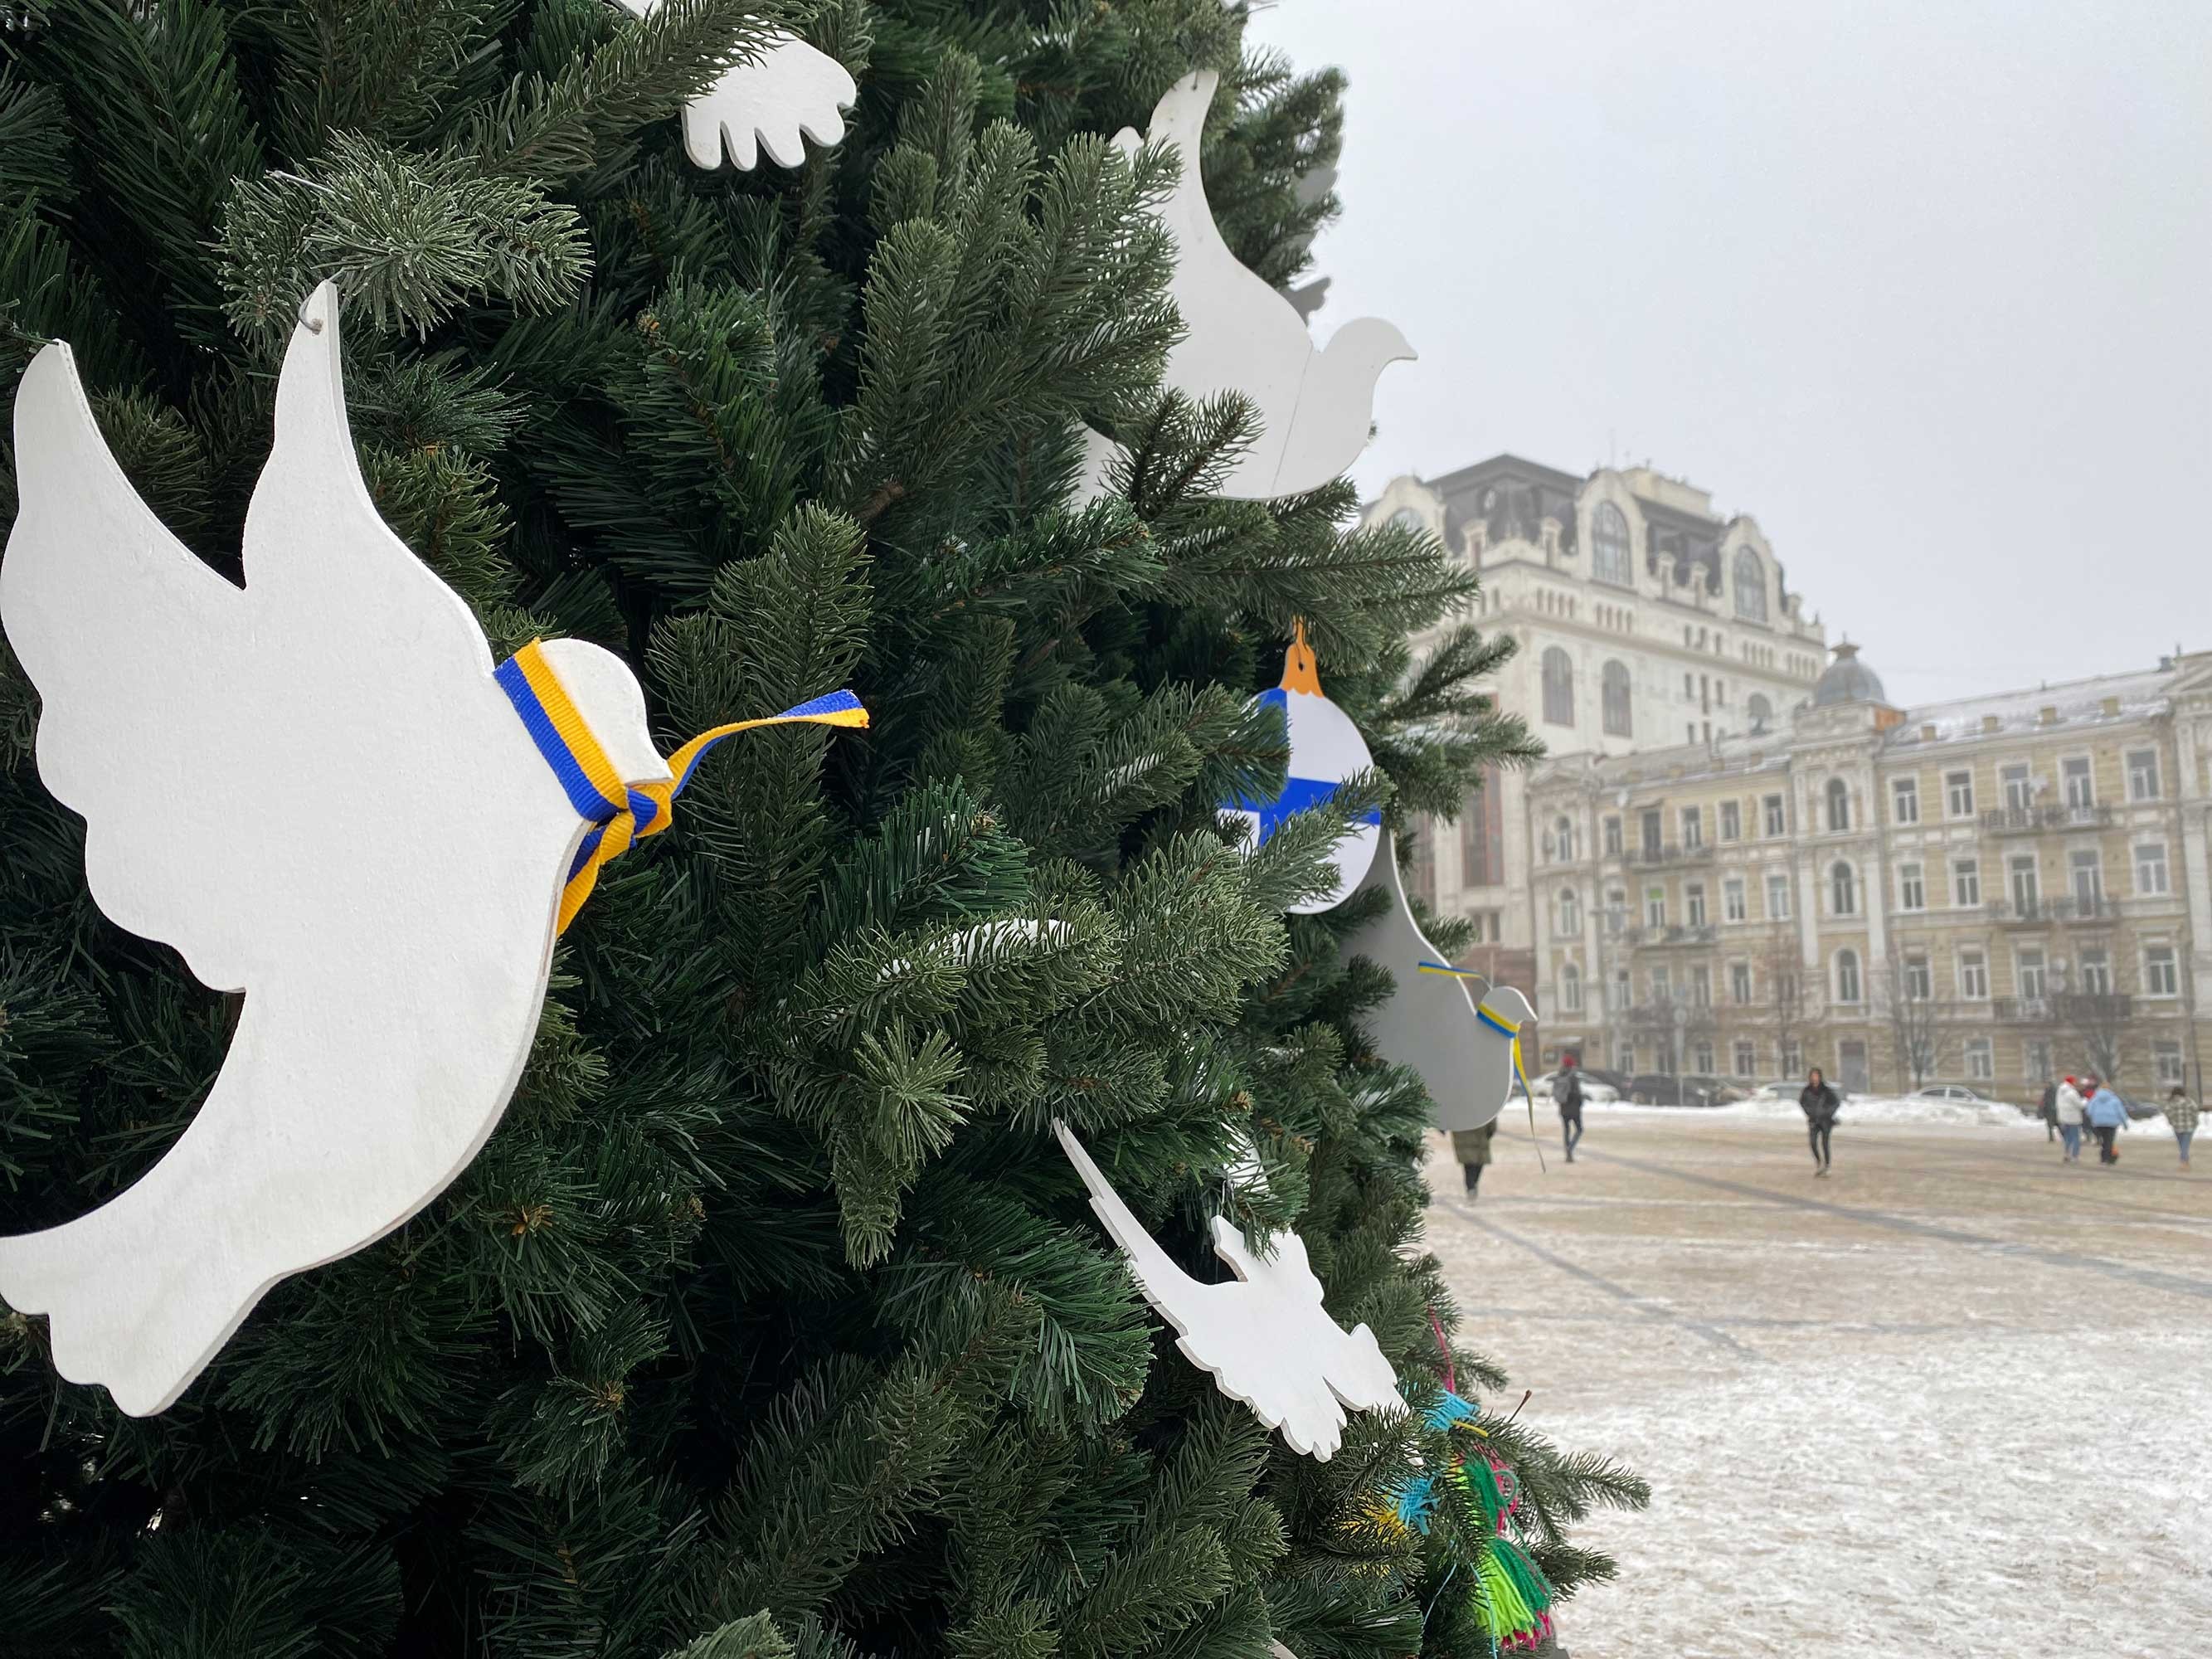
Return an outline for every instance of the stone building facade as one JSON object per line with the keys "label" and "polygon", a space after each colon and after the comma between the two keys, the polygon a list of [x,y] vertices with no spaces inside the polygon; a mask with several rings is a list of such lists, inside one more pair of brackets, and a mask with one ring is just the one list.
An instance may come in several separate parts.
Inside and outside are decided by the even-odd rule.
{"label": "stone building facade", "polygon": [[2212,1034],[2202,988],[2212,983],[2212,651],[2168,659],[2153,671],[1909,709],[1890,704],[1877,677],[1845,643],[1804,706],[1769,729],[1621,757],[1567,753],[1541,764],[1527,781],[1536,1001],[1547,1063],[1563,1051],[1624,1071],[1700,1073],[1759,1081],[1820,1064],[1848,1089],[1892,1090],[1942,1079],[2023,1098],[2054,1073],[2096,1069],[2142,1096],[2182,1081],[2197,1090]]}
{"label": "stone building facade", "polygon": [[[1615,757],[1773,730],[1810,692],[1826,661],[1825,633],[1787,583],[1783,565],[1754,520],[1717,515],[1706,492],[1645,468],[1576,475],[1504,454],[1433,480],[1400,477],[1365,511],[1370,525],[1394,520],[1432,532],[1481,576],[1479,622],[1516,636],[1521,647],[1496,686],[1502,707],[1522,714],[1553,753]],[[1467,962],[1493,975],[1526,982],[1536,944],[1528,878],[1544,854],[1529,834],[1523,775],[1506,770],[1471,795],[1456,825],[1423,835],[1409,878],[1442,912],[1474,918],[1478,942]]]}

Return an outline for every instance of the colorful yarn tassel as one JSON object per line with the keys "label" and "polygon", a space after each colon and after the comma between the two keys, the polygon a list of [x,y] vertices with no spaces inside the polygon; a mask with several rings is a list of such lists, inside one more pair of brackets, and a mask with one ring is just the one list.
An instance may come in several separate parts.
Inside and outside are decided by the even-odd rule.
{"label": "colorful yarn tassel", "polygon": [[1518,1483],[1498,1459],[1483,1447],[1472,1455],[1462,1455],[1453,1472],[1453,1480],[1468,1499],[1470,1517],[1477,1522],[1488,1541],[1476,1566],[1478,1622],[1498,1649],[1509,1651],[1535,1647],[1552,1632],[1552,1590],[1539,1569],[1507,1533],[1510,1520],[1519,1507]]}

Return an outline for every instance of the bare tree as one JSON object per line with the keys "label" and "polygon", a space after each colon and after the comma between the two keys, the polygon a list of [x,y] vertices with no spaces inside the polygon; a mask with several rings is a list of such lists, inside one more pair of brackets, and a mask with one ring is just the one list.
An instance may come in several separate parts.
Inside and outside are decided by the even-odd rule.
{"label": "bare tree", "polygon": [[1914,1090],[1923,1086],[1946,1067],[1955,1034],[1951,1006],[1933,997],[1931,971],[1927,957],[1900,958],[1893,954],[1885,962],[1879,986],[1881,1009],[1888,1024],[1895,1064]]}
{"label": "bare tree", "polygon": [[1789,923],[1778,921],[1771,927],[1759,963],[1759,1002],[1775,1043],[1778,1068],[1784,1073],[1796,1069],[1790,1056],[1801,1051],[1808,1015],[1798,937]]}
{"label": "bare tree", "polygon": [[2061,993],[2053,998],[2053,1011],[2080,1045],[2089,1069],[2107,1082],[2118,1079],[2122,1057],[2122,1037],[2133,1013],[2130,996],[2100,991]]}

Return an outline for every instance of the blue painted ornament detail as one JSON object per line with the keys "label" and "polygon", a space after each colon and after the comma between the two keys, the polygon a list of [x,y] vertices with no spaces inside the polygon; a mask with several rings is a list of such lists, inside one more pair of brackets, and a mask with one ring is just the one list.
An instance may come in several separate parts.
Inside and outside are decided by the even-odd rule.
{"label": "blue painted ornament detail", "polygon": [[[1223,811],[1241,816],[1251,827],[1253,846],[1264,845],[1291,815],[1324,805],[1341,784],[1373,765],[1370,755],[1353,721],[1322,694],[1316,660],[1300,623],[1286,657],[1282,682],[1258,700],[1284,710],[1290,754],[1289,775],[1282,793],[1269,799],[1238,798],[1224,804]],[[1328,891],[1291,907],[1294,914],[1316,914],[1339,906],[1364,879],[1381,840],[1381,814],[1371,809],[1334,848],[1337,880]]]}

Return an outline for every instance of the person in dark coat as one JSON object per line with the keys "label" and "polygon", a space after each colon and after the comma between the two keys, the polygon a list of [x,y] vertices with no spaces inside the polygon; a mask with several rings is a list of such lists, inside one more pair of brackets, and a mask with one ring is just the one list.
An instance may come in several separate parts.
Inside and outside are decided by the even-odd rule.
{"label": "person in dark coat", "polygon": [[1816,1067],[1810,1071],[1807,1085],[1800,1095],[1800,1104],[1808,1124],[1808,1138],[1815,1164],[1815,1176],[1827,1176],[1832,1162],[1832,1134],[1841,1102],[1836,1091],[1826,1083],[1821,1071]]}
{"label": "person in dark coat", "polygon": [[2058,1084],[2055,1079],[2047,1084],[2041,1097],[2040,1115],[2046,1126],[2046,1142],[2057,1139],[2058,1118],[2057,1106]]}
{"label": "person in dark coat", "polygon": [[1575,1057],[1569,1055],[1562,1058],[1561,1070],[1552,1091],[1561,1121],[1567,1163],[1575,1162],[1575,1147],[1582,1137],[1584,1097]]}

